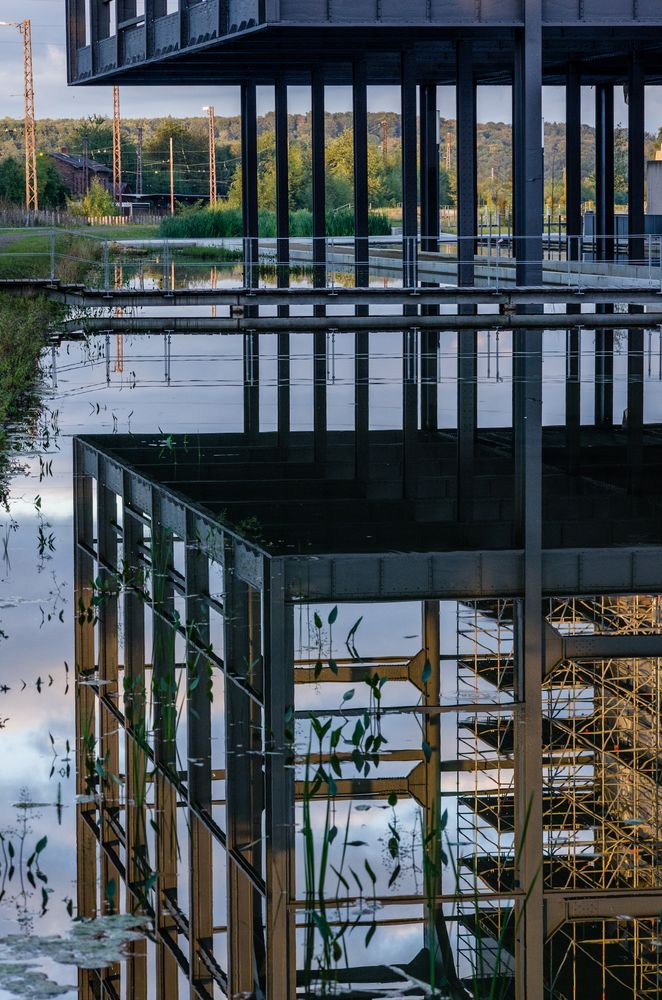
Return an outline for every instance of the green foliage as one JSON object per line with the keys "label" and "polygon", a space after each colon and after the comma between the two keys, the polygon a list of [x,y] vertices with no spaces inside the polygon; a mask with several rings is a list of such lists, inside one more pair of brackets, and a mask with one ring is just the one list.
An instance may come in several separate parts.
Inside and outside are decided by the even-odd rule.
{"label": "green foliage", "polygon": [[0,295],[0,504],[7,506],[9,478],[12,472],[12,461],[9,453],[10,445],[8,433],[9,427],[26,421],[37,403],[36,387],[39,357],[45,342],[45,334],[54,309],[45,298],[19,299],[6,295]]}
{"label": "green foliage", "polygon": [[[66,201],[67,190],[63,183],[57,171],[49,159],[40,154],[37,160],[37,178],[40,207],[48,209],[57,209],[63,207]],[[25,201],[25,163],[12,157],[0,161],[0,200],[14,205],[22,205]]]}
{"label": "green foliage", "polygon": [[[218,208],[198,207],[164,219],[160,231],[161,236],[172,239],[195,238],[239,238],[243,236],[243,221],[241,209],[224,206]],[[337,211],[328,211],[326,226],[328,236],[350,236],[354,234],[354,214],[352,209],[343,208]],[[312,213],[306,209],[290,212],[290,232],[293,237],[310,237],[312,233]],[[390,235],[391,225],[388,216],[383,213],[371,212],[369,218],[369,234],[375,236]],[[276,234],[276,217],[274,212],[264,209],[259,212],[259,231],[261,236],[272,239]]]}

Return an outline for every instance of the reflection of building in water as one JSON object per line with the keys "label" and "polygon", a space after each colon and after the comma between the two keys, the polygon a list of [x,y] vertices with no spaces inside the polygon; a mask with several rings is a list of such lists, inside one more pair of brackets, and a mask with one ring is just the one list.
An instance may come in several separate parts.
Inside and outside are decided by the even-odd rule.
{"label": "reflection of building in water", "polygon": [[[79,911],[88,915],[103,906],[143,907],[154,915],[155,941],[101,977],[113,995],[148,996],[148,981],[159,997],[256,995],[276,999],[323,992],[325,971],[354,997],[390,996],[400,983],[432,983],[451,998],[490,994],[523,997],[528,951],[540,947],[540,996],[604,995],[608,1000],[658,995],[660,884],[659,760],[660,756],[659,489],[653,473],[632,493],[636,467],[655,468],[660,428],[634,423],[620,431],[585,425],[569,453],[563,446],[572,428],[542,427],[540,407],[515,408],[515,429],[472,430],[470,450],[461,432],[435,430],[437,383],[418,383],[418,339],[404,336],[402,427],[393,431],[370,431],[367,344],[357,335],[354,431],[329,431],[327,423],[325,338],[315,338],[314,432],[292,430],[289,379],[279,377],[277,431],[262,431],[256,353],[247,350],[243,435],[80,438],[76,443],[78,645]],[[417,622],[398,647],[388,618],[418,603]],[[382,638],[364,652],[357,621],[381,620]],[[83,972],[82,996],[100,994],[98,974]],[[526,365],[530,344],[516,343],[515,371]],[[542,394],[534,372],[528,383],[535,399]],[[642,390],[633,377],[631,400]]]}

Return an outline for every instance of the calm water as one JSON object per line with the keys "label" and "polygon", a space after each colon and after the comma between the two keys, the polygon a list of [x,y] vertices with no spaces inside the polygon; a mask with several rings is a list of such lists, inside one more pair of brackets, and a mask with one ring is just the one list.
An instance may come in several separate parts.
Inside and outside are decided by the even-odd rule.
{"label": "calm water", "polygon": [[[25,946],[28,936],[71,935],[77,903],[74,634],[73,565],[73,436],[83,434],[185,434],[241,431],[243,416],[243,357],[240,337],[152,335],[125,337],[121,346],[114,336],[65,340],[43,354],[43,406],[38,421],[21,437],[21,457],[26,469],[14,477],[10,512],[0,514],[0,698],[0,815],[2,883],[0,887],[0,997],[77,995],[77,965],[101,946],[81,941],[65,954],[58,943]],[[356,797],[350,810],[347,800],[338,803],[334,827],[352,829],[351,838],[366,845],[355,849],[368,901],[352,905],[351,920],[358,925],[348,944],[350,962],[359,965],[376,910],[368,865],[376,875],[376,895],[393,891],[409,900],[380,913],[380,929],[369,938],[370,965],[408,965],[421,950],[424,886],[419,809],[411,799],[395,806]],[[411,659],[421,648],[421,606],[414,602],[387,606],[342,606],[334,623],[335,649],[326,624],[333,608],[302,604],[295,616],[296,657],[315,660],[319,635],[314,615],[322,616],[325,658],[347,656],[344,640],[361,617],[354,641],[361,657]],[[371,335],[370,415],[372,429],[399,428],[401,421],[402,372],[401,339],[395,334]],[[479,421],[482,426],[504,426],[510,418],[511,373],[510,336],[483,333],[479,340]],[[351,335],[328,334],[328,428],[351,429],[354,415],[354,341]],[[292,430],[312,429],[312,337],[292,336]],[[421,750],[421,728],[415,715],[390,715],[383,721],[391,759],[386,759],[381,772],[396,779],[411,769],[412,756]],[[544,419],[549,424],[562,423],[565,333],[546,335]],[[448,601],[441,608],[442,655],[451,661],[476,643],[476,623],[467,609]],[[456,403],[456,338],[443,334],[439,366],[440,426],[453,427]],[[276,427],[276,337],[264,337],[261,346],[261,428]],[[662,420],[660,334],[646,334],[646,420]],[[351,684],[304,685],[296,708],[335,709]],[[583,420],[592,417],[593,337],[584,333],[582,354]],[[455,774],[442,777],[442,791],[449,796],[448,843],[457,846],[459,834],[456,801],[464,779]],[[220,966],[226,966],[222,877],[218,868],[214,947]],[[626,356],[617,337],[614,414],[625,410]],[[415,705],[420,695],[404,683],[385,684],[384,706]],[[112,961],[126,943],[127,927],[104,928],[105,960]],[[441,696],[451,703],[462,695],[456,662],[442,678]],[[442,757],[458,756],[458,728],[450,723],[442,730]],[[318,848],[326,804],[313,802],[312,823]],[[369,705],[365,684],[355,695],[355,708]],[[222,760],[224,735],[219,730],[213,756]],[[213,712],[221,711],[224,692],[219,686]],[[442,877],[448,892],[453,888],[450,867]],[[124,908],[122,891],[108,903]],[[305,725],[297,733],[300,746],[308,739]],[[156,996],[156,983],[150,977],[147,995]],[[393,823],[397,831],[397,852],[392,851]],[[461,949],[455,929],[450,930],[454,947]],[[403,995],[396,986],[381,995]],[[180,973],[181,996],[189,989]],[[305,876],[300,868],[297,878],[302,891]],[[499,641],[512,642],[505,628]],[[305,823],[299,804],[296,822]],[[407,981],[416,996],[415,976]]]}

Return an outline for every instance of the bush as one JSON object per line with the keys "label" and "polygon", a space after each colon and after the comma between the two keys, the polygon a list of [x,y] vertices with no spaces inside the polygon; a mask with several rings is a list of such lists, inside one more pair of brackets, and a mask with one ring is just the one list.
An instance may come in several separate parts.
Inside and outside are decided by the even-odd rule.
{"label": "bush", "polygon": [[[188,210],[179,215],[167,217],[161,224],[160,231],[161,236],[172,239],[197,238],[241,238],[243,234],[243,217],[240,209],[227,207],[215,208],[204,207]],[[354,235],[354,212],[346,208],[327,213],[326,226],[327,235],[335,237]],[[306,209],[290,212],[290,233],[292,237],[312,237],[312,213]],[[369,217],[369,235],[374,236],[390,235],[391,229],[390,221],[386,213],[370,212]],[[259,214],[259,233],[261,237],[272,238],[276,237],[276,216],[273,211],[261,210]]]}

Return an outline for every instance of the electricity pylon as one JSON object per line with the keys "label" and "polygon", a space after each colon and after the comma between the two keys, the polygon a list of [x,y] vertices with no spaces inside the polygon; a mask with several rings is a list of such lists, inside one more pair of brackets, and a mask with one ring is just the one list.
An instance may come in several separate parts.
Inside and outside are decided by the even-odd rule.
{"label": "electricity pylon", "polygon": [[31,30],[31,21],[27,19],[21,22],[0,22],[0,26],[17,27],[23,37],[24,71],[24,115],[25,147],[25,199],[27,212],[38,211],[38,194],[35,117],[35,102],[33,68]]}
{"label": "electricity pylon", "polygon": [[207,112],[208,118],[209,167],[209,200],[212,207],[217,204],[217,171],[216,148],[215,110],[213,106],[208,106],[202,109]]}
{"label": "electricity pylon", "polygon": [[121,143],[121,123],[120,100],[120,90],[118,86],[113,86],[113,198],[117,204],[121,204],[122,194],[122,166]]}

